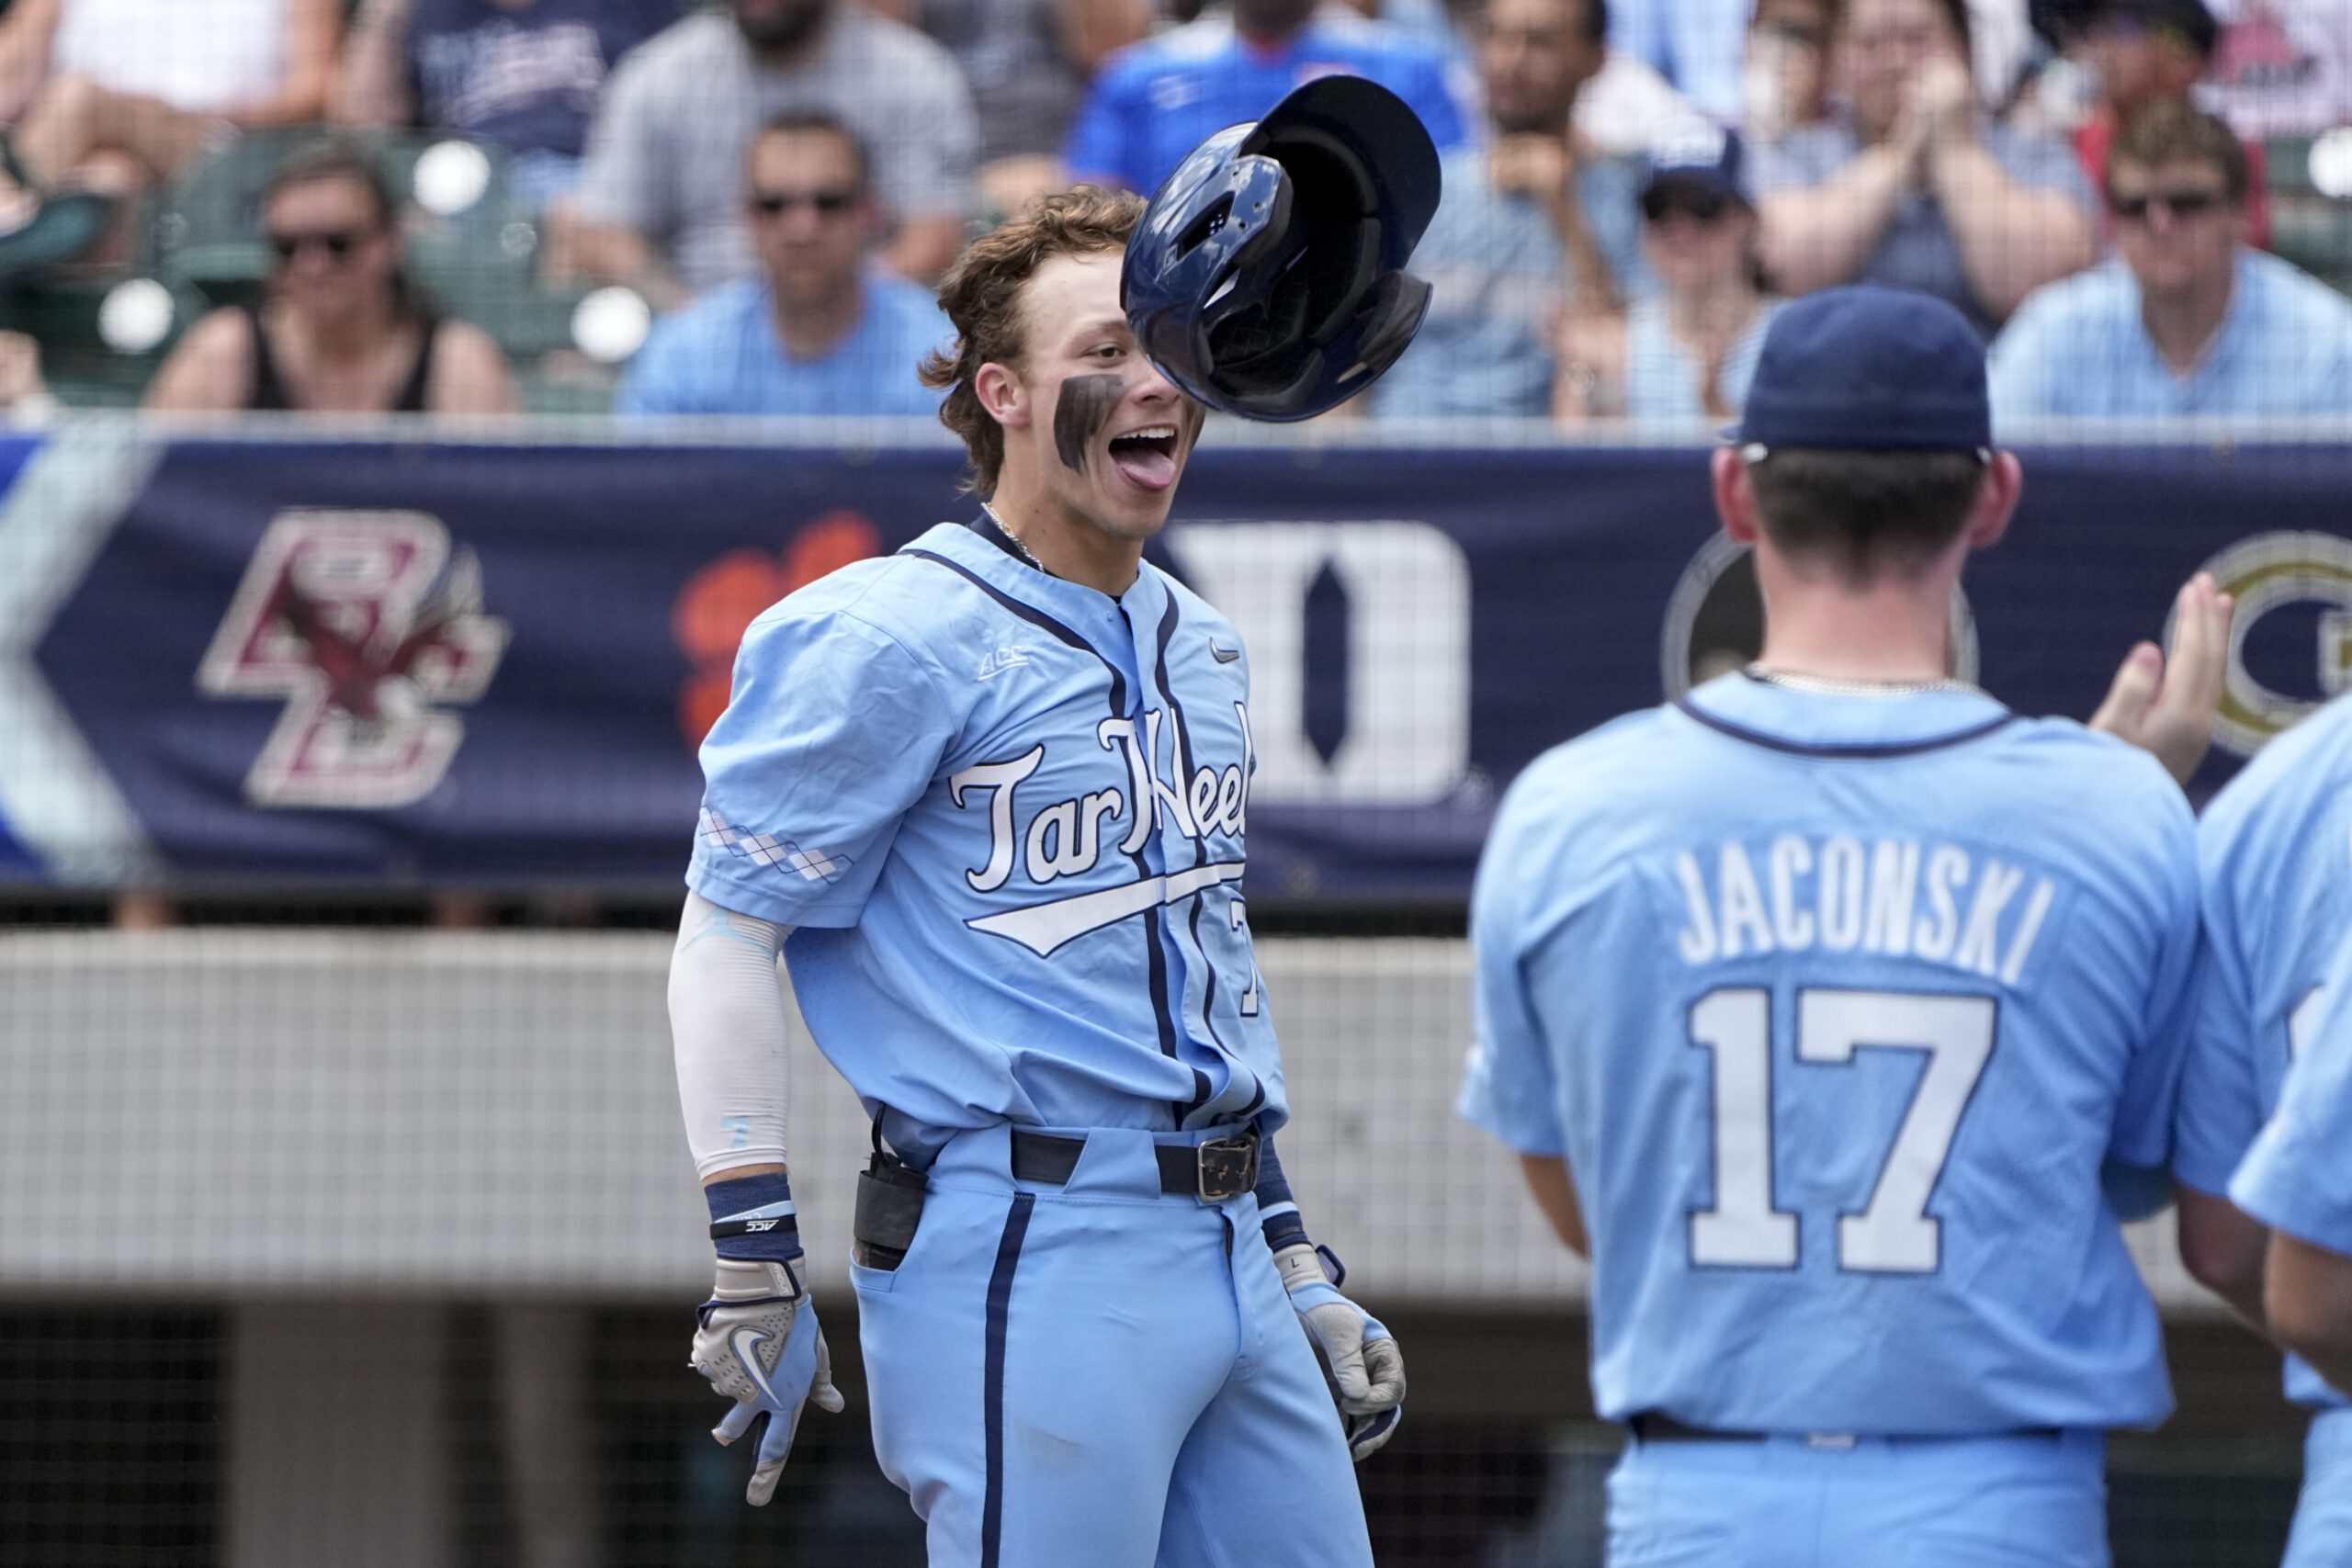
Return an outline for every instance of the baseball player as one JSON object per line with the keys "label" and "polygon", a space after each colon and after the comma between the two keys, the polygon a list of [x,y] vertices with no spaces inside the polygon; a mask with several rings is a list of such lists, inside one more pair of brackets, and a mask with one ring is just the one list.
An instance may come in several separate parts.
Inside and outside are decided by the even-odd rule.
{"label": "baseball player", "polygon": [[760,615],[737,658],[731,702],[702,750],[707,784],[670,986],[682,1099],[718,1249],[718,1282],[693,1346],[695,1365],[737,1403],[715,1435],[732,1442],[766,1416],[750,1500],[771,1495],[805,1396],[837,1411],[822,1336],[804,1292],[785,1152],[784,1013],[773,967],[781,948],[815,1041],[876,1116],[878,1154],[861,1183],[853,1267],[878,1461],[925,1519],[933,1564],[1030,1565],[1369,1565],[1367,1534],[1351,1465],[1393,1430],[1406,1382],[1395,1339],[1338,1291],[1285,1184],[1272,1138],[1289,1114],[1265,985],[1254,964],[1242,886],[1254,750],[1248,656],[1233,625],[1141,556],[1166,519],[1203,412],[1141,353],[1119,299],[1123,255],[1143,204],[1086,188],[1046,201],[973,244],[942,288],[958,342],[925,367],[988,499],[889,557],[844,568]]}
{"label": "baseball player", "polygon": [[[2257,1327],[2267,1326],[2262,1290],[2267,1250],[2291,1280],[2352,1267],[2332,1252],[2352,1252],[2352,1227],[2341,1175],[2348,1142],[2313,1144],[2304,1131],[2324,1122],[2340,1069],[2315,1063],[2309,1100],[2282,1115],[2262,1159],[2245,1159],[2264,1124],[2280,1106],[2290,1066],[2320,1033],[2329,966],[2340,941],[2352,933],[2352,699],[2338,699],[2268,745],[2210,805],[2198,830],[2206,941],[2198,973],[2196,1024],[2183,1077],[2175,1158],[2181,1254],[2188,1269]],[[2352,1407],[2306,1359],[2289,1357],[2286,1393],[2315,1412],[2307,1434],[2304,1480],[2285,1561],[2287,1568],[2334,1568],[2352,1560]],[[2324,1298],[2290,1288],[2276,1332],[2289,1343],[2308,1337],[2313,1304],[2322,1328],[2329,1326]],[[2336,1352],[2334,1377],[2352,1387],[2352,1359]],[[2351,1313],[2333,1331],[2352,1336]],[[2281,1234],[2274,1247],[2265,1225]]]}
{"label": "baseball player", "polygon": [[[1568,1245],[1590,1257],[1595,1404],[1634,1436],[1610,1485],[1610,1561],[1749,1568],[1964,1568],[2106,1563],[2102,1427],[2154,1424],[2171,1408],[2156,1314],[2120,1238],[2114,1189],[2136,1210],[2161,1203],[2197,916],[2192,818],[2175,779],[2143,751],[2068,721],[2026,719],[1947,672],[1949,608],[1966,555],[1998,540],[2022,484],[2016,457],[1992,450],[1980,341],[1950,306],[1917,295],[1856,287],[1791,303],[1769,333],[1736,446],[1714,455],[1713,497],[1728,534],[1754,546],[1767,631],[1758,662],[1551,751],[1522,773],[1500,807],[1473,897],[1477,1023],[1461,1110],[1521,1155],[1530,1186]],[[2108,721],[2195,762],[2212,698],[2183,671],[2211,671],[2228,605],[2202,578],[2183,589],[2173,671],[2147,646],[2127,661]]]}

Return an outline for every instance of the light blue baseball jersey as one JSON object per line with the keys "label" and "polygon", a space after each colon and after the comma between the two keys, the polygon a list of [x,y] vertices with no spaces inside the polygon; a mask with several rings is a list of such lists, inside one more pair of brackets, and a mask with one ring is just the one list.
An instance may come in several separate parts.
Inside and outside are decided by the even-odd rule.
{"label": "light blue baseball jersey", "polygon": [[1473,895],[1477,1031],[1461,1104],[1466,1117],[1522,1153],[1565,1156],[1578,1186],[1593,1248],[1593,1375],[1598,1410],[1614,1419],[1651,1411],[1723,1431],[1951,1434],[2154,1423],[2171,1408],[2157,1319],[2100,1184],[2102,1163],[2165,1164],[2197,927],[2193,818],[2171,778],[2148,756],[2064,720],[2023,720],[1974,691],[1854,696],[1804,693],[1734,674],[1546,753],[1514,784],[1498,813]]}
{"label": "light blue baseball jersey", "polygon": [[[2198,969],[2196,1020],[2183,1079],[2177,1127],[2175,1174],[2185,1185],[2222,1195],[2278,1099],[2297,1046],[2317,1015],[2321,985],[2340,940],[2352,930],[2352,698],[2333,703],[2271,743],[2219,794],[2205,812],[2198,832],[2206,942]],[[2344,1404],[2304,1362],[2288,1358],[2289,1396],[2310,1404]]]}
{"label": "light blue baseball jersey", "polygon": [[2352,1145],[2352,937],[2339,943],[2322,978],[2319,996],[2298,1033],[2302,1041],[2280,1089],[2276,1110],[2262,1128],[2229,1185],[2229,1196],[2247,1213],[2270,1226],[2332,1251],[2352,1254],[2352,1160],[2345,1156]]}
{"label": "light blue baseball jersey", "polygon": [[687,883],[713,903],[796,928],[784,949],[801,1010],[820,1047],[904,1150],[933,1151],[950,1132],[1008,1121],[1039,1127],[1181,1129],[1252,1119],[1270,1133],[1286,1118],[1279,1059],[1246,924],[1241,886],[1251,771],[1248,662],[1232,625],[1150,564],[1119,600],[1035,570],[973,526],[941,524],[893,556],[851,565],[792,594],[754,621],[737,655],[730,702],[700,752],[707,786]]}

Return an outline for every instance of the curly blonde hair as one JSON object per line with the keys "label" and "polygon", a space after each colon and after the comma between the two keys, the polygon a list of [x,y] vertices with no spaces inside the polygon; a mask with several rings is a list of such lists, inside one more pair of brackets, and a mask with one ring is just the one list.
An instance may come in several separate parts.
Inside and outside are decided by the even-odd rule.
{"label": "curly blonde hair", "polygon": [[958,334],[951,350],[929,354],[919,370],[925,386],[946,389],[938,417],[967,446],[970,469],[964,487],[985,497],[994,492],[1005,452],[1002,428],[982,404],[974,385],[980,367],[989,362],[1018,366],[1023,345],[1019,308],[1023,287],[1045,263],[1057,256],[1123,252],[1146,207],[1137,196],[1084,185],[1042,198],[968,246],[942,281],[937,299]]}

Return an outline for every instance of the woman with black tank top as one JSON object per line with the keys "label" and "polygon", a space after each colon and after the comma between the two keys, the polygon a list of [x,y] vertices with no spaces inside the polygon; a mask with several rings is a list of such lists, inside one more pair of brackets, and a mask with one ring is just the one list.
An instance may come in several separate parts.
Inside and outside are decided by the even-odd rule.
{"label": "woman with black tank top", "polygon": [[262,226],[273,262],[267,296],[260,306],[217,310],[196,325],[167,359],[149,389],[145,405],[153,410],[232,412],[505,413],[520,406],[513,380],[495,342],[467,323],[438,318],[419,300],[402,275],[398,207],[371,160],[363,152],[334,142],[294,153],[276,173],[261,201]]}

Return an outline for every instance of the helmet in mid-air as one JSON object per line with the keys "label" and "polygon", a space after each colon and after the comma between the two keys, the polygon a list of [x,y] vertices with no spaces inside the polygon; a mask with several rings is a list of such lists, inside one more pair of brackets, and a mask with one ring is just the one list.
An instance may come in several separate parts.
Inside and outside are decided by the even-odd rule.
{"label": "helmet in mid-air", "polygon": [[1295,89],[1258,121],[1229,127],[1204,141],[1162,182],[1128,243],[1122,277],[1122,305],[1144,351],[1169,378],[1204,404],[1242,417],[1276,423],[1307,419],[1355,395],[1388,368],[1409,344],[1429,307],[1430,285],[1402,270],[1439,204],[1441,166],[1430,137],[1408,107],[1388,90],[1360,77],[1329,75]]}

